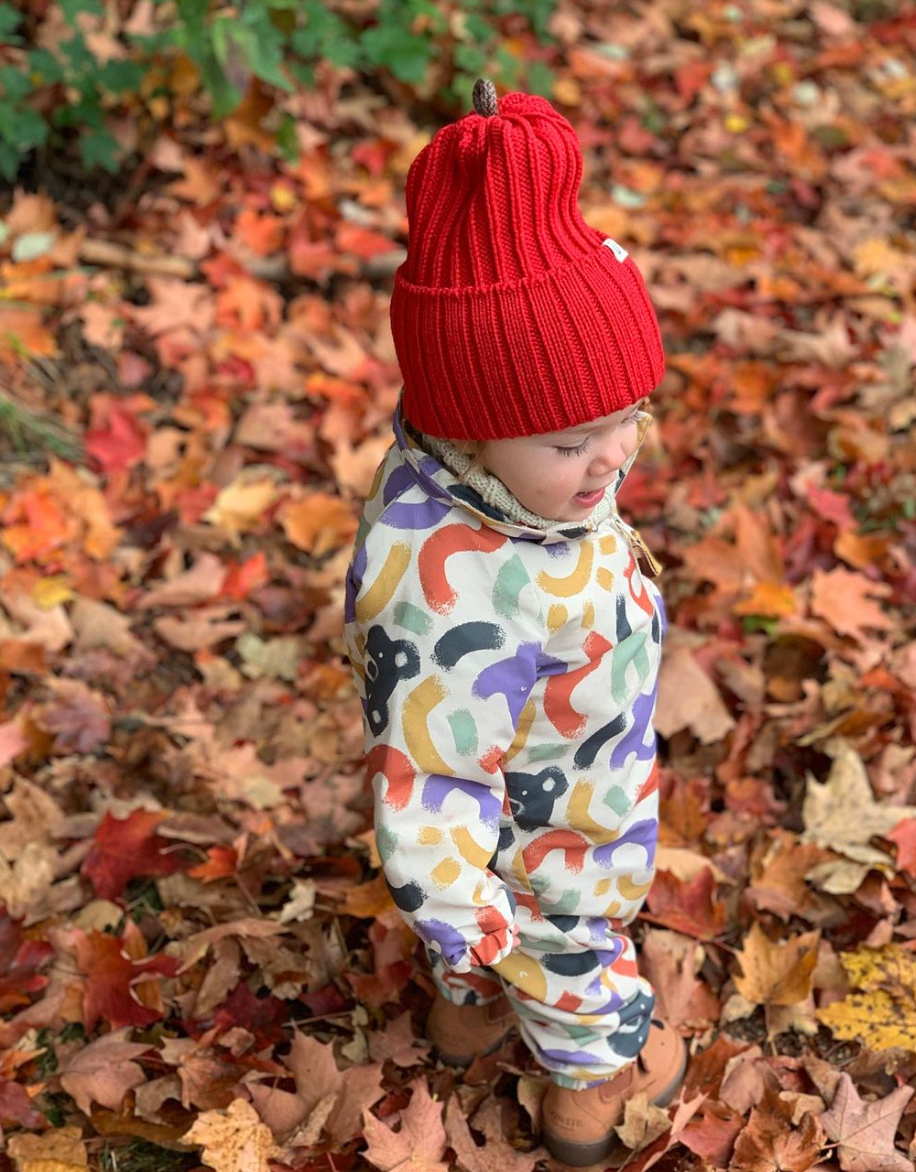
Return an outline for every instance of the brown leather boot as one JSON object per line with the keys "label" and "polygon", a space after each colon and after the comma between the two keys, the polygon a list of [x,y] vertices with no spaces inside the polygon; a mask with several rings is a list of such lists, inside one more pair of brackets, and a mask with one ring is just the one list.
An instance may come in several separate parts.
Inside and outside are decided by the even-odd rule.
{"label": "brown leather boot", "polygon": [[637,1057],[609,1081],[585,1090],[573,1090],[551,1083],[543,1102],[543,1136],[546,1147],[554,1157],[573,1167],[582,1167],[598,1162],[610,1153],[617,1137],[613,1129],[623,1121],[626,1101],[640,1092],[645,1092],[652,1103],[664,1107],[672,1101],[683,1079],[687,1061],[686,1046],[678,1034],[662,1020],[654,1016],[645,1046]]}
{"label": "brown leather boot", "polygon": [[493,1052],[514,1025],[514,1013],[504,993],[495,1000],[482,1006],[459,1005],[448,1001],[437,991],[427,1021],[427,1034],[443,1062],[452,1066],[468,1066],[475,1057]]}

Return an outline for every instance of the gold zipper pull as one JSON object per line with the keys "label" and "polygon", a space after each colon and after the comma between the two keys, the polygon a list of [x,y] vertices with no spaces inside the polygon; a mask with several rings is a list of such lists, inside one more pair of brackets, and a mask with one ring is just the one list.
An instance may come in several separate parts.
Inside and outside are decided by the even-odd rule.
{"label": "gold zipper pull", "polygon": [[656,559],[646,544],[637,528],[630,527],[632,536],[640,552],[644,554],[651,577],[657,577],[661,575],[664,569],[663,565]]}

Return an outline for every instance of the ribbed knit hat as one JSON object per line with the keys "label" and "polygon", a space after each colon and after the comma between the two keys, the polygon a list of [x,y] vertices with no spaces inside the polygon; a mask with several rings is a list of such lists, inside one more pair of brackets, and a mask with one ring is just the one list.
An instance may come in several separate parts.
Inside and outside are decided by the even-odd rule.
{"label": "ribbed knit hat", "polygon": [[403,380],[402,413],[419,431],[442,438],[490,440],[557,431],[621,410],[653,391],[664,374],[665,361],[658,323],[641,274],[625,249],[583,220],[577,201],[584,163],[573,126],[541,96],[513,92],[498,100],[492,83],[480,78],[473,88],[474,111],[438,131],[412,162],[407,178],[408,255],[396,273],[390,307],[391,329]]}

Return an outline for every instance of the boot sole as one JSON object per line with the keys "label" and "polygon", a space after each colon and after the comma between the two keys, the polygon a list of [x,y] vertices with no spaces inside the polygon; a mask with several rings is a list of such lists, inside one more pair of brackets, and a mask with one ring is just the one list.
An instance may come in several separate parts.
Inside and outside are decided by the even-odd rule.
{"label": "boot sole", "polygon": [[[598,1162],[608,1156],[618,1142],[618,1137],[613,1129],[604,1138],[588,1143],[576,1143],[553,1135],[545,1129],[542,1135],[545,1145],[552,1156],[571,1167],[585,1167]],[[686,1047],[684,1047],[679,1071],[667,1088],[651,1100],[656,1106],[666,1107],[671,1103],[680,1087],[686,1071],[688,1057]]]}

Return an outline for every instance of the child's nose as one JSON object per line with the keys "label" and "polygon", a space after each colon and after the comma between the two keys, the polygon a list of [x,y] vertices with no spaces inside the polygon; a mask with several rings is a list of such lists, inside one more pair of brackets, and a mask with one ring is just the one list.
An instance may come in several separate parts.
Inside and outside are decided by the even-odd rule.
{"label": "child's nose", "polygon": [[589,470],[592,476],[598,477],[617,471],[627,459],[632,449],[632,445],[619,438],[610,439],[594,457]]}

